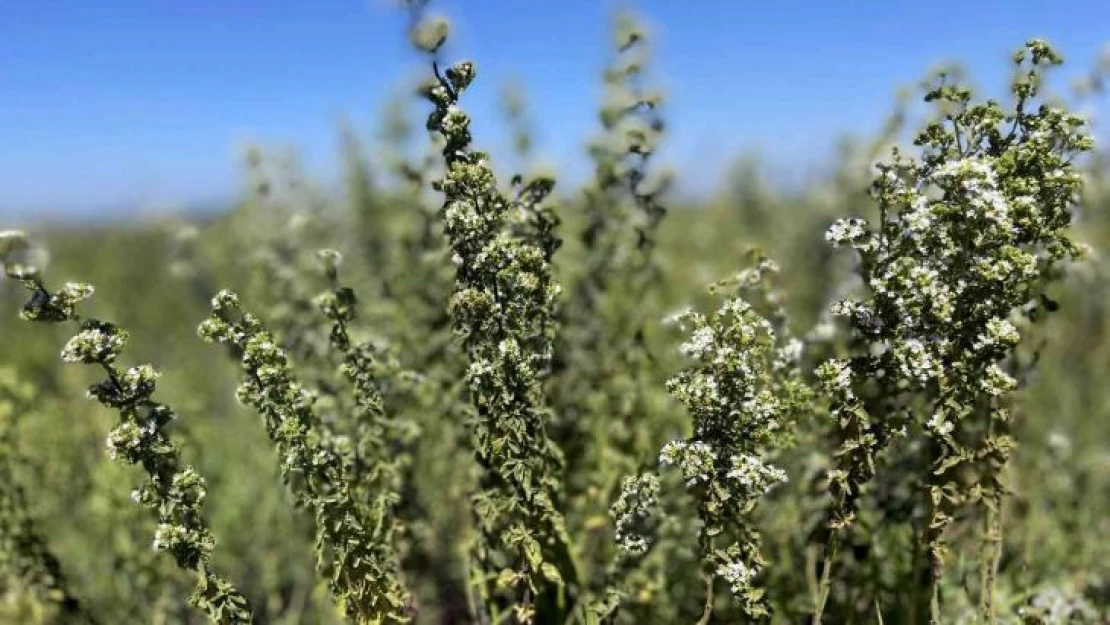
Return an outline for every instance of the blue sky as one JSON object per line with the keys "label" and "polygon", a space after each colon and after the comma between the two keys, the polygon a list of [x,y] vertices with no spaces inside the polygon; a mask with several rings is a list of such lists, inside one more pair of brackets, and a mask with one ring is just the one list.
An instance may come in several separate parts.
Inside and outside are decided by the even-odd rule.
{"label": "blue sky", "polygon": [[[335,120],[345,113],[368,135],[388,96],[423,68],[404,40],[404,14],[384,0],[0,0],[0,217],[90,214],[108,209],[163,206],[234,196],[241,181],[238,153],[247,142],[298,147],[311,173],[326,178],[335,168]],[[688,189],[705,190],[741,148],[759,148],[775,162],[804,168],[820,162],[839,133],[872,131],[890,108],[894,88],[913,81],[941,60],[962,60],[980,85],[993,90],[1004,84],[1007,54],[1029,36],[1045,36],[1064,52],[1074,72],[1087,69],[1110,38],[1110,3],[1105,0],[947,0],[887,1],[641,0],[633,4],[653,26],[657,36],[655,78],[669,93],[671,132],[664,158],[683,175]],[[543,120],[538,151],[573,178],[583,176],[582,145],[594,130],[599,71],[608,56],[608,18],[616,4],[597,0],[454,0],[435,4],[456,23],[451,56],[476,59],[480,79],[466,104],[475,115],[479,143],[496,151],[507,145],[496,112],[498,87],[513,78],[526,84],[532,117]]]}

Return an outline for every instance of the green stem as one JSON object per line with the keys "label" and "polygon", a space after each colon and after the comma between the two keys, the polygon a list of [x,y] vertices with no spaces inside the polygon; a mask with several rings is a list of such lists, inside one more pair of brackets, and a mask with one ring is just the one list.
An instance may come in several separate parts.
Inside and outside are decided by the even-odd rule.
{"label": "green stem", "polygon": [[839,554],[840,542],[840,536],[838,531],[832,529],[826,547],[819,590],[813,617],[811,621],[812,625],[819,625],[821,622],[830,591],[831,587],[831,570]]}
{"label": "green stem", "polygon": [[980,562],[981,585],[980,617],[982,622],[988,625],[994,625],[997,621],[996,598],[996,585],[1001,549],[1001,498],[997,493],[992,496],[986,508],[984,519],[983,551]]}
{"label": "green stem", "polygon": [[696,625],[708,625],[713,614],[714,600],[714,579],[711,573],[707,573],[704,575],[706,587],[705,600],[702,614]]}
{"label": "green stem", "polygon": [[940,625],[940,585],[938,576],[935,572],[931,577],[930,584],[931,589],[930,610],[930,625]]}

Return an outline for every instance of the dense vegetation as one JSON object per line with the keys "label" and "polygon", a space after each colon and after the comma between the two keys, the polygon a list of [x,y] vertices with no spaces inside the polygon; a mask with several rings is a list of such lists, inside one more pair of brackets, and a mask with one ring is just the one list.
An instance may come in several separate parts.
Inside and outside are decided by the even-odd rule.
{"label": "dense vegetation", "polygon": [[527,107],[517,91],[504,104],[517,153],[494,158],[471,133],[465,92],[478,77],[474,63],[443,58],[449,23],[410,0],[412,42],[428,66],[418,99],[391,110],[380,146],[343,131],[346,194],[322,194],[288,164],[257,149],[247,156],[250,191],[238,206],[205,222],[0,233],[2,360],[0,364],[0,623],[801,623],[1105,623],[1110,618],[1110,388],[1102,381],[1110,359],[1110,269],[1103,257],[1110,234],[1110,167],[1091,139],[1090,123],[1068,110],[1102,87],[1097,67],[1081,94],[1054,90],[1050,71],[1063,61],[1045,41],[1031,40],[1016,53],[1006,101],[981,100],[950,71],[928,77],[916,106],[900,105],[878,138],[845,143],[832,170],[798,190],[767,185],[758,157],[743,156],[717,198],[701,205],[672,205],[671,176],[652,159],[665,135],[666,101],[651,88],[650,38],[629,14],[617,16],[588,184],[570,191],[533,166]]}

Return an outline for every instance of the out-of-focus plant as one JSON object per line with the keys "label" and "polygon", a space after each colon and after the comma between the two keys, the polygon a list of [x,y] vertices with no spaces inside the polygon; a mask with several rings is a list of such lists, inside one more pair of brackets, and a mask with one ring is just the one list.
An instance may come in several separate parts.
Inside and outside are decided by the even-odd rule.
{"label": "out-of-focus plant", "polygon": [[76,306],[93,295],[93,286],[69,282],[56,292],[47,288],[37,266],[9,262],[10,251],[22,242],[19,233],[3,233],[4,247],[2,259],[7,276],[20,282],[33,294],[19,315],[27,321],[47,323],[73,322],[80,330],[66,344],[61,353],[62,361],[96,366],[105,372],[107,379],[88,388],[88,397],[118,412],[120,422],[110,433],[106,442],[108,454],[114,460],[141,466],[149,481],[131,493],[135,502],[153,512],[159,522],[153,542],[154,550],[167,552],[183,570],[196,572],[196,589],[189,602],[205,611],[211,620],[218,623],[250,623],[251,608],[238,590],[214,571],[210,559],[216,543],[202,515],[202,507],[207,493],[205,481],[193,467],[180,463],[178,449],[164,430],[176,416],[171,408],[152,399],[159,373],[150,365],[139,365],[121,371],[115,364],[129,338],[129,333],[112,323],[80,316]]}
{"label": "out-of-focus plant", "polygon": [[[26,460],[20,452],[17,436],[18,421],[27,417],[33,410],[34,388],[18,378],[15,370],[0,367],[0,620],[38,623],[64,619],[77,623],[96,623],[95,619],[88,613],[70,588],[60,563],[36,524],[28,506],[26,491],[16,475],[16,467]],[[9,238],[13,234],[5,233],[0,237]]]}

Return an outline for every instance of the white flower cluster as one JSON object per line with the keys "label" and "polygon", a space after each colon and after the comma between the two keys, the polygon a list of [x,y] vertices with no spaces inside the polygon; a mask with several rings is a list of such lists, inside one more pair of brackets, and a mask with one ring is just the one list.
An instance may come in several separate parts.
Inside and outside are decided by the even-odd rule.
{"label": "white flower cluster", "polygon": [[1017,388],[1018,382],[1001,368],[996,364],[992,364],[987,367],[984,377],[980,380],[980,385],[983,391],[992,396],[1001,396]]}
{"label": "white flower cluster", "polygon": [[773,364],[773,368],[777,371],[785,370],[799,365],[804,351],[804,345],[802,341],[796,338],[790,338],[786,343],[776,350]]}
{"label": "white flower cluster", "polygon": [[990,227],[981,233],[984,238],[992,236],[1008,239],[1018,233],[1011,215],[1012,211],[1010,203],[998,187],[998,176],[991,162],[981,157],[973,156],[943,163],[933,174],[931,181],[948,191],[953,195],[963,197],[973,216],[986,222]]}
{"label": "white flower cluster", "polygon": [[837,359],[830,359],[819,366],[815,373],[827,392],[833,395],[848,398],[852,398],[852,371],[848,361]]}
{"label": "white flower cluster", "polygon": [[145,364],[129,368],[119,378],[119,383],[121,387],[121,392],[126,396],[131,397],[148,396],[153,393],[157,379],[162,375],[149,364]]}
{"label": "white flower cluster", "polygon": [[933,225],[935,218],[932,212],[929,201],[924,195],[918,195],[909,202],[909,208],[902,214],[902,219],[907,231],[909,237],[913,239],[922,237]]}
{"label": "white flower cluster", "polygon": [[177,498],[193,505],[199,505],[203,502],[207,494],[207,486],[206,481],[192,466],[187,466],[173,475],[171,490]]}
{"label": "white flower cluster", "polygon": [[752,396],[750,392],[740,403],[740,411],[744,416],[746,420],[753,424],[757,424],[769,432],[778,430],[781,425],[778,418],[782,410],[782,404],[772,391],[763,388]]}
{"label": "white flower cluster", "polygon": [[447,227],[454,231],[465,233],[479,231],[484,227],[485,219],[474,202],[466,199],[456,199],[447,204],[443,214]]}
{"label": "white flower cluster", "polygon": [[1020,334],[1016,327],[1008,320],[996,317],[989,320],[986,325],[986,331],[979,334],[973,346],[974,350],[983,350],[1014,346],[1020,341]]}
{"label": "white flower cluster", "polygon": [[[880,332],[900,377],[918,386],[946,375],[944,362],[999,357],[1020,340],[1018,329],[1004,317],[1022,301],[1011,299],[1044,270],[1038,256],[1024,248],[1040,236],[1055,236],[1045,225],[1052,207],[1043,205],[1024,192],[1010,191],[1021,186],[1005,184],[1003,178],[1016,174],[996,168],[994,157],[974,154],[932,164],[916,164],[896,158],[895,166],[885,166],[876,183],[878,200],[887,207],[890,228],[882,230],[876,249],[883,250],[862,278],[875,298],[870,304],[846,299],[830,307],[831,314],[847,318],[864,334]],[[826,235],[833,246],[858,243],[869,236],[867,224],[858,218],[836,221]],[[996,366],[990,366],[980,382],[980,389],[996,397],[1015,387],[1014,381]],[[970,353],[961,353],[947,337],[969,323],[968,330],[975,332]],[[848,390],[846,373],[827,369],[822,377],[833,388]],[[1051,183],[1065,186],[1069,175],[1062,172]],[[986,324],[968,312],[988,312]],[[939,422],[929,429],[943,433],[949,428]],[[959,304],[962,318],[954,318]]]}
{"label": "white flower cluster", "polygon": [[828,311],[830,315],[838,317],[844,317],[850,319],[854,317],[860,312],[867,309],[862,304],[856,301],[848,299],[841,299],[829,306]]}
{"label": "white flower cluster", "polygon": [[915,381],[921,385],[941,375],[941,366],[937,359],[930,351],[924,342],[915,338],[910,338],[896,345],[894,349],[894,356],[898,363],[900,371],[905,378]]}
{"label": "white flower cluster", "polygon": [[[774,486],[787,481],[787,473],[766,460],[781,442],[782,431],[788,429],[793,416],[808,408],[811,396],[798,368],[805,347],[801,341],[790,337],[784,323],[778,295],[764,280],[778,268],[764,258],[755,268],[714,285],[713,293],[730,286],[736,290],[710,315],[687,309],[671,318],[687,335],[679,350],[692,362],[667,381],[668,390],[686,409],[692,420],[693,437],[666,443],[658,460],[663,467],[675,467],[698,502],[703,563],[729,584],[746,614],[753,617],[767,614],[762,595],[752,587],[762,561],[760,539],[751,516],[761,500]],[[775,323],[763,315],[766,310]]]}
{"label": "white flower cluster", "polygon": [[72,304],[88,299],[94,294],[95,290],[93,286],[87,283],[67,282],[59,292],[59,297]]}
{"label": "white flower cluster", "polygon": [[766,463],[758,456],[753,454],[741,453],[730,458],[730,468],[726,475],[728,479],[733,481],[741,487],[750,496],[758,496],[768,492],[777,484],[789,481],[787,475],[782,469]]}
{"label": "white flower cluster", "polygon": [[686,321],[698,314],[691,307],[686,307],[668,315],[663,318],[662,323],[667,326],[676,326],[680,328],[686,328]]}
{"label": "white flower cluster", "polygon": [[147,432],[133,421],[125,421],[111,430],[106,440],[106,447],[108,455],[114,460],[121,457],[128,461],[133,462],[138,461],[138,455],[142,448]]}
{"label": "white flower cluster", "polygon": [[659,456],[660,465],[678,467],[687,485],[706,484],[710,482],[714,474],[717,455],[708,444],[698,441],[671,441],[664,445]]}
{"label": "white flower cluster", "polygon": [[[891,262],[876,274],[869,276],[867,284],[873,293],[883,298],[883,304],[890,307],[894,316],[901,320],[906,328],[918,328],[930,323],[942,324],[950,322],[954,311],[953,302],[966,289],[966,284],[949,284],[942,279],[941,273],[930,260],[902,257]],[[875,312],[860,302],[840,302],[836,308],[837,313],[850,314],[859,323]]]}
{"label": "white flower cluster", "polygon": [[929,429],[941,436],[946,436],[952,433],[955,428],[954,424],[949,420],[948,420],[942,412],[935,412],[927,422],[926,425]]}
{"label": "white flower cluster", "polygon": [[184,548],[193,548],[200,543],[200,535],[194,530],[182,525],[166,523],[160,523],[156,529],[152,545],[153,551],[172,551]]}
{"label": "white flower cluster", "polygon": [[1035,255],[1015,248],[1008,248],[1005,256],[996,257],[986,256],[976,257],[973,262],[973,269],[977,278],[985,283],[998,283],[1004,285],[1023,282],[1034,279],[1039,273],[1038,259]]}
{"label": "white flower cluster", "polygon": [[467,114],[455,105],[452,105],[448,107],[442,123],[442,129],[445,134],[460,134],[465,133],[470,123],[470,119]]}
{"label": "white flower cluster", "polygon": [[736,297],[725,301],[717,311],[717,318],[724,321],[730,318],[737,324],[743,338],[749,340],[760,332],[772,332],[769,322],[755,313],[751,304],[741,297]]}
{"label": "white flower cluster", "polygon": [[721,387],[717,376],[711,373],[694,372],[679,378],[673,378],[667,382],[667,388],[676,398],[690,406],[691,410],[700,413],[710,412],[725,405],[725,398],[721,392]]}
{"label": "white flower cluster", "polygon": [[647,527],[656,512],[660,487],[658,476],[650,474],[627,477],[622,480],[620,495],[610,509],[610,513],[614,520],[615,538],[621,550],[633,556],[643,555],[651,546],[652,536]]}
{"label": "white flower cluster", "polygon": [[494,363],[488,360],[476,358],[472,360],[468,366],[466,374],[466,378],[469,388],[473,391],[478,391],[483,385],[490,384],[494,379],[495,370]]}
{"label": "white flower cluster", "polygon": [[66,343],[61,354],[63,361],[70,363],[78,363],[93,364],[102,362],[111,363],[122,351],[126,342],[127,335],[120,331],[114,331],[97,326],[83,329]]}
{"label": "white flower cluster", "polygon": [[240,305],[240,299],[238,294],[228,289],[222,289],[211,299],[211,306],[213,310],[220,312],[229,310],[238,309]]}
{"label": "white flower cluster", "polygon": [[720,565],[716,570],[716,574],[729,585],[731,592],[735,595],[741,595],[750,589],[752,581],[758,573],[758,571],[741,560],[737,559]]}
{"label": "white flower cluster", "polygon": [[857,218],[838,219],[829,227],[825,235],[826,240],[835,247],[840,247],[845,245],[868,246],[867,242],[870,237],[864,220]]}
{"label": "white flower cluster", "polygon": [[689,339],[680,345],[680,352],[685,356],[696,359],[700,359],[709,354],[715,342],[715,334],[713,329],[708,326],[703,326],[696,329],[691,335]]}

